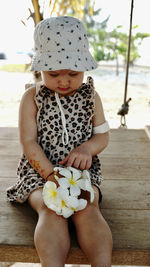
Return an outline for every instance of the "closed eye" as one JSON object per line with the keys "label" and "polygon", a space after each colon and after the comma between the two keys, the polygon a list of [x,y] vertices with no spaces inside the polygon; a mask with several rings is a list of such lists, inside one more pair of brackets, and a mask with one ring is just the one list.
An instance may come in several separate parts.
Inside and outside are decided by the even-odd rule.
{"label": "closed eye", "polygon": [[77,76],[78,74],[78,72],[74,72],[76,73],[71,73],[69,74],[72,78],[72,76]]}
{"label": "closed eye", "polygon": [[49,74],[51,77],[58,77],[60,75],[57,73],[53,73]]}

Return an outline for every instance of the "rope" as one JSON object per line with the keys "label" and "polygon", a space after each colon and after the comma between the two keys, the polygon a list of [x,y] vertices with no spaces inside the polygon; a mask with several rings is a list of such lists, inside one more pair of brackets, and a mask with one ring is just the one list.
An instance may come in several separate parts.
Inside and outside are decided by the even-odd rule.
{"label": "rope", "polygon": [[[128,112],[129,110],[129,103],[131,100],[131,98],[130,98],[127,100],[126,101],[127,95],[128,78],[129,69],[130,57],[131,35],[132,35],[132,24],[133,12],[134,4],[134,0],[131,0],[131,4],[130,21],[129,33],[128,46],[127,57],[126,72],[125,83],[124,98],[124,102],[121,107],[117,114],[120,115],[121,115],[121,125],[119,126],[126,127],[127,127],[126,123],[125,116]],[[124,123],[122,122],[124,119]]]}

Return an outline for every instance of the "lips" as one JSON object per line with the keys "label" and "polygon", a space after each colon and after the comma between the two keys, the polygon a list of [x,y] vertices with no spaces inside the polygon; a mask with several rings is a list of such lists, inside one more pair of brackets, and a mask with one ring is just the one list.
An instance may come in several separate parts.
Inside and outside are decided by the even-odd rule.
{"label": "lips", "polygon": [[71,88],[67,87],[69,88],[63,88],[59,87],[57,88],[61,91],[67,91]]}

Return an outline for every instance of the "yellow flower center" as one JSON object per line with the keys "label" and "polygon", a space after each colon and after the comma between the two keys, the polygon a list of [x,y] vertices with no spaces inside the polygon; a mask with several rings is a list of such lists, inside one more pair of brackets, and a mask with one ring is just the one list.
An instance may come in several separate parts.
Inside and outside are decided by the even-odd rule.
{"label": "yellow flower center", "polygon": [[66,206],[66,204],[64,200],[61,201],[61,206],[62,208]]}
{"label": "yellow flower center", "polygon": [[52,189],[50,192],[50,197],[56,197],[57,196],[57,192],[56,191]]}
{"label": "yellow flower center", "polygon": [[76,183],[76,181],[72,178],[70,178],[69,181],[70,184],[74,186]]}

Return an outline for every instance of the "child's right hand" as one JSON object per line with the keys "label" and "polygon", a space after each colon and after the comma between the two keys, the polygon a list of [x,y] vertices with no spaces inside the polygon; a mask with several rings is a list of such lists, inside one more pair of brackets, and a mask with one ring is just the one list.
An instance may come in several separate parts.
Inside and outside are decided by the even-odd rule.
{"label": "child's right hand", "polygon": [[82,145],[72,150],[63,160],[58,163],[67,167],[69,167],[71,166],[81,170],[88,169],[91,167],[92,161],[92,156],[90,152],[85,148],[86,147]]}

